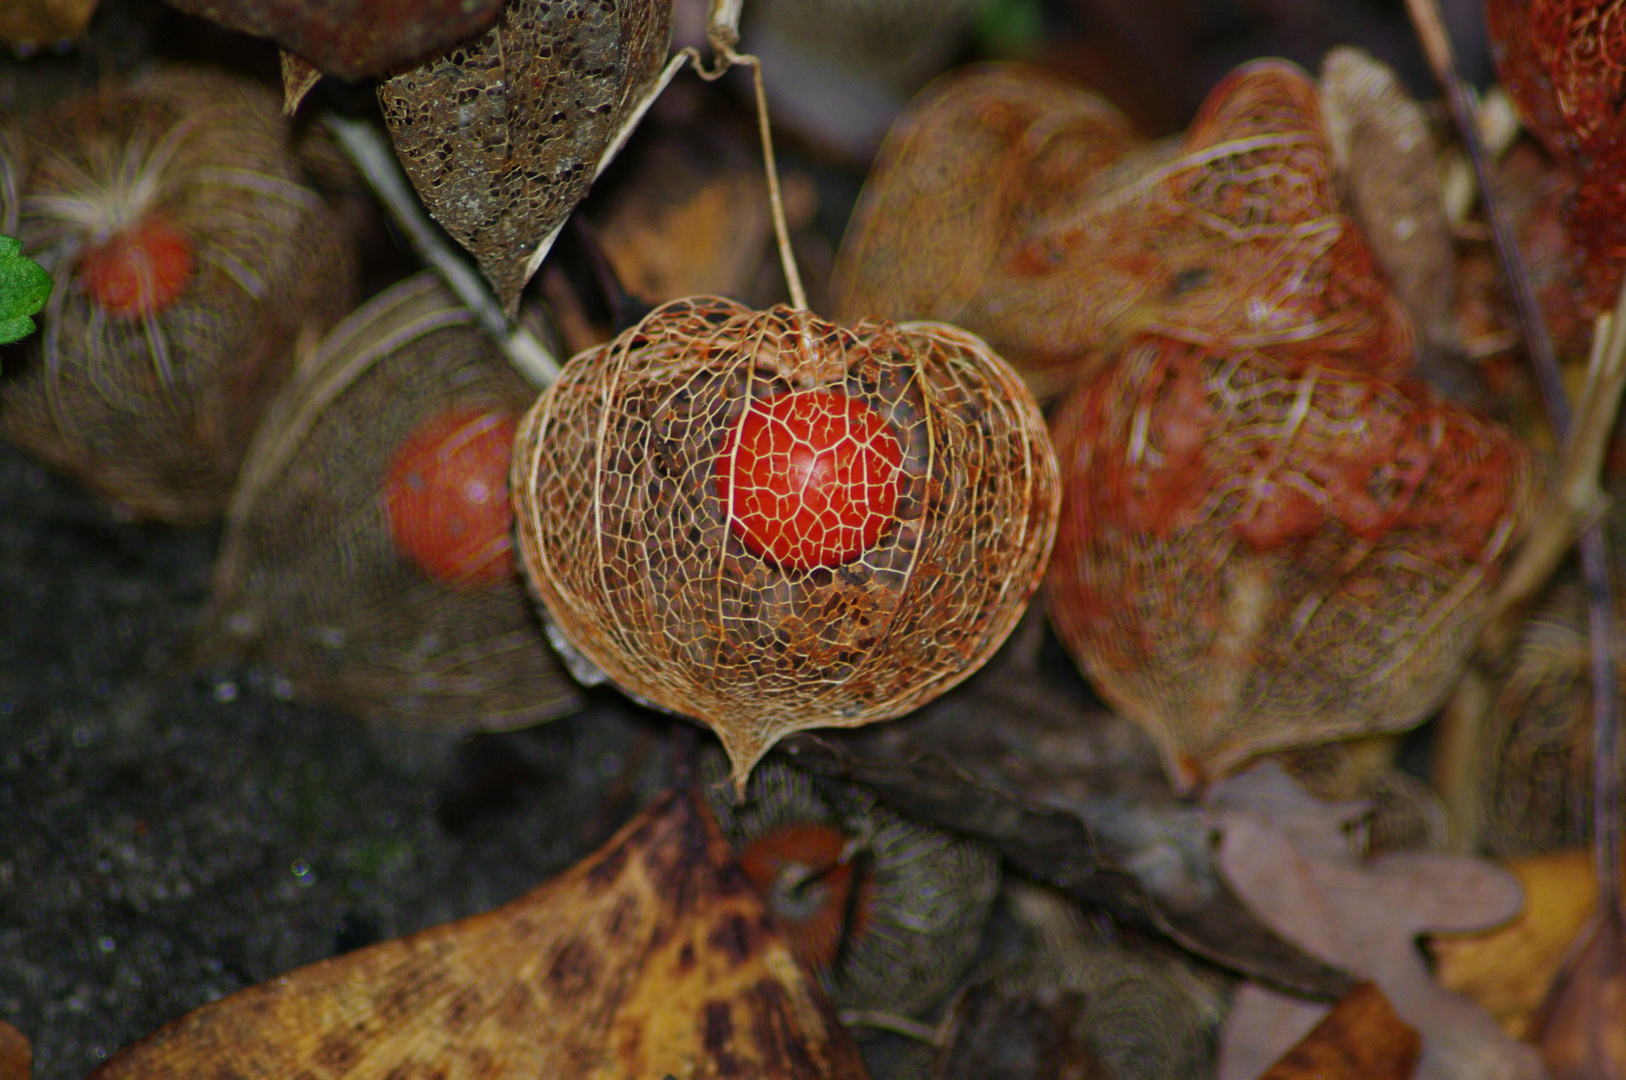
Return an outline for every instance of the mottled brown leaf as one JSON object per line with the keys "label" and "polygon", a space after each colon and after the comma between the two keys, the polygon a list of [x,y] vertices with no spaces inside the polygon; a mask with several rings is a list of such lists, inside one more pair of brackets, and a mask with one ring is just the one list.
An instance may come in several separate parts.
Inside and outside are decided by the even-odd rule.
{"label": "mottled brown leaf", "polygon": [[492,29],[416,65],[393,72],[378,85],[379,98],[397,154],[432,216],[473,254],[511,317],[517,310],[519,295],[560,226],[592,183],[606,150],[660,71],[670,38],[671,0],[512,0]]}
{"label": "mottled brown leaf", "polygon": [[504,0],[170,0],[175,7],[245,33],[270,38],[286,50],[300,56],[324,72],[352,80],[376,74],[393,65],[421,57],[481,30],[494,19]]}
{"label": "mottled brown leaf", "polygon": [[303,99],[320,80],[323,72],[298,56],[284,50],[279,53],[284,94],[283,114],[289,116],[294,115]]}
{"label": "mottled brown leaf", "polygon": [[1369,982],[1356,985],[1300,1042],[1264,1073],[1260,1080],[1410,1080],[1421,1049],[1416,1030],[1401,1020],[1377,986]]}
{"label": "mottled brown leaf", "polygon": [[669,793],[576,867],[502,908],[310,966],[198,1009],[117,1055],[94,1074],[100,1080],[182,1077],[434,1080],[685,1078],[689,1080],[861,1080],[865,1073],[856,1048],[810,977],[798,968],[705,808],[689,796]]}

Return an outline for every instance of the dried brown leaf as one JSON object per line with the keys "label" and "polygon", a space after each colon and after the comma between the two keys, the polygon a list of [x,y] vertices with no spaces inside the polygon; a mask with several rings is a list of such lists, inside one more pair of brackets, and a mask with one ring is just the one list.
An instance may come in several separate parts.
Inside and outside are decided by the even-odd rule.
{"label": "dried brown leaf", "polygon": [[310,1075],[358,1080],[430,1076],[454,1080],[554,1077],[606,1080],[675,1076],[700,1080],[861,1080],[865,1073],[856,1048],[811,978],[799,969],[705,808],[688,795],[667,794],[580,864],[523,897],[496,910],[313,965],[195,1010],[119,1054],[93,1074],[99,1080],[227,1075],[252,1080]]}
{"label": "dried brown leaf", "polygon": [[1399,1019],[1379,988],[1372,983],[1361,983],[1343,997],[1307,1035],[1261,1076],[1259,1080],[1410,1080],[1419,1055],[1420,1043],[1416,1030]]}
{"label": "dried brown leaf", "polygon": [[172,0],[173,6],[239,31],[272,39],[284,49],[306,59],[321,70],[350,80],[375,75],[391,66],[423,56],[481,30],[495,18],[504,0]]}
{"label": "dried brown leaf", "polygon": [[670,37],[671,0],[511,0],[492,29],[419,64],[393,72],[378,83],[379,98],[397,155],[433,217],[473,254],[510,317],[516,313],[521,292],[553,236],[591,184],[607,148],[661,70]]}
{"label": "dried brown leaf", "polygon": [[[1407,853],[1357,860],[1341,827],[1354,808],[1326,806],[1310,798],[1273,763],[1243,773],[1209,789],[1208,804],[1223,835],[1219,853],[1221,868],[1246,903],[1278,932],[1324,960],[1341,964],[1379,985],[1400,1017],[1422,1034],[1423,1052],[1416,1075],[1421,1080],[1487,1080],[1498,1077],[1531,1080],[1545,1075],[1532,1048],[1512,1042],[1475,1004],[1442,989],[1433,981],[1415,943],[1419,933],[1489,926],[1514,916],[1523,900],[1516,880],[1488,862],[1464,857]],[[1222,1059],[1221,1080],[1254,1078],[1295,1039],[1293,1024],[1273,1003],[1274,993],[1254,987],[1232,1010]],[[1269,1052],[1270,1036],[1258,1037],[1266,1027],[1288,1042]]]}

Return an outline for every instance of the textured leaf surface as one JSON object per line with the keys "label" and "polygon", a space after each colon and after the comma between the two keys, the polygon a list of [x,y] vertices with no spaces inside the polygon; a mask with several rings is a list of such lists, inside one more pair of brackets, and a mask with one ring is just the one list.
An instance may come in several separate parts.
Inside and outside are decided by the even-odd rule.
{"label": "textured leaf surface", "polygon": [[671,0],[512,0],[491,30],[380,81],[378,94],[395,150],[430,214],[473,254],[510,316],[517,310],[519,294],[536,267],[534,256],[554,234],[590,186],[606,149],[660,71],[670,39]]}
{"label": "textured leaf surface", "polygon": [[706,810],[687,795],[668,794],[575,868],[502,908],[304,968],[196,1010],[118,1055],[94,1074],[99,1080],[215,1076],[254,1080],[301,1076],[353,1080],[432,1077],[454,1080],[553,1077],[605,1080],[675,1076],[699,1080],[860,1080],[865,1075],[856,1048],[810,977],[798,968]]}
{"label": "textured leaf surface", "polygon": [[43,308],[51,293],[53,284],[51,277],[40,265],[21,253],[21,242],[14,237],[0,236],[0,345],[15,342],[35,330],[32,317]]}

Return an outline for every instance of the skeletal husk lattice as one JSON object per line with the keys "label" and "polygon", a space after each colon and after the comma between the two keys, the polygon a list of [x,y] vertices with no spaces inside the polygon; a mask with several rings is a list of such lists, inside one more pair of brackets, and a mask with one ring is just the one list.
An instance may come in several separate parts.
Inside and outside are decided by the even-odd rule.
{"label": "skeletal husk lattice", "polygon": [[818,726],[852,727],[900,715],[937,695],[978,668],[1007,636],[1037,584],[1053,538],[1058,502],[1056,467],[1041,416],[1016,375],[977,338],[947,325],[866,321],[851,330],[790,307],[756,313],[724,299],[700,298],[668,303],[609,344],[576,356],[522,422],[516,442],[513,487],[524,566],[562,638],[624,689],[665,709],[700,719],[718,732],[740,786],[764,752],[788,732]]}

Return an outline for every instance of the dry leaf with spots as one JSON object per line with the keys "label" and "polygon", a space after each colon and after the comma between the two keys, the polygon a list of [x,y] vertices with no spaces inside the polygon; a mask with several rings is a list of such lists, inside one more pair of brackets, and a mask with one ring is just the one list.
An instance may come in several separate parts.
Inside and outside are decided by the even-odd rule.
{"label": "dry leaf with spots", "polygon": [[[1423,1050],[1416,1074],[1417,1080],[1536,1080],[1546,1075],[1533,1048],[1513,1042],[1480,1007],[1436,985],[1415,943],[1420,933],[1487,927],[1510,919],[1523,903],[1517,881],[1490,863],[1471,858],[1419,853],[1398,853],[1362,860],[1353,852],[1346,828],[1366,811],[1360,804],[1322,804],[1311,798],[1274,763],[1264,764],[1210,788],[1206,803],[1222,838],[1218,856],[1225,875],[1247,904],[1275,929],[1306,950],[1376,983],[1400,1017],[1422,1035]],[[1327,1010],[1247,983],[1236,997],[1221,1048],[1220,1080],[1252,1080],[1322,1019]]]}
{"label": "dry leaf with spots", "polygon": [[586,192],[617,135],[655,81],[666,57],[671,31],[671,0],[511,0],[492,29],[411,67],[396,70],[378,84],[378,96],[396,153],[432,217],[473,255],[511,318],[517,312],[520,295],[567,216]]}
{"label": "dry leaf with spots", "polygon": [[253,1080],[314,1076],[360,1080],[431,1076],[451,1080],[558,1077],[574,1080],[681,1077],[687,1080],[861,1080],[865,1072],[855,1046],[811,977],[798,967],[702,803],[687,794],[667,794],[576,867],[502,908],[309,966],[197,1009],[120,1053],[93,1074],[97,1080],[214,1076]]}
{"label": "dry leaf with spots", "polygon": [[1265,1072],[1259,1080],[1411,1080],[1421,1045],[1416,1031],[1398,1018],[1380,989],[1371,983],[1361,983],[1346,994],[1300,1042]]}
{"label": "dry leaf with spots", "polygon": [[416,59],[472,35],[492,23],[505,0],[171,0],[174,7],[242,32],[269,38],[318,69],[351,80],[375,75],[394,65]]}

